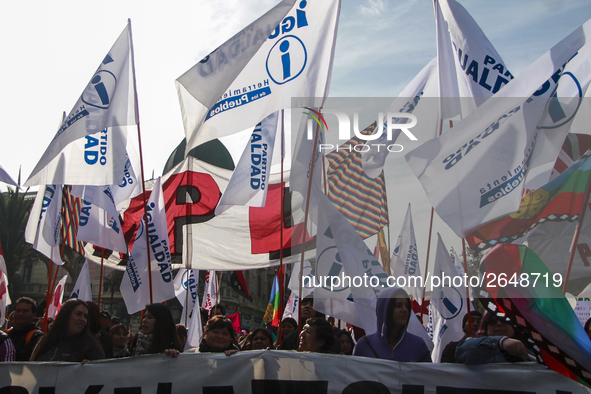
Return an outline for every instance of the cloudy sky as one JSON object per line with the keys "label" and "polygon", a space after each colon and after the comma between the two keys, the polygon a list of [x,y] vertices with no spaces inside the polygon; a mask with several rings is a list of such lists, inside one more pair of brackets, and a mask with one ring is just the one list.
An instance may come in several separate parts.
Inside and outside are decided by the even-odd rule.
{"label": "cloudy sky", "polygon": [[[21,167],[24,182],[57,130],[63,111],[69,112],[106,53],[131,17],[136,61],[136,72],[146,176],[160,175],[168,156],[184,136],[174,81],[203,57],[276,4],[278,0],[174,0],[167,2],[152,2],[124,0],[95,2],[30,0],[26,2],[7,2],[0,17],[0,36],[3,60],[0,64],[0,109],[2,116],[0,154],[0,163],[15,180]],[[330,97],[395,97],[418,72],[436,55],[433,5],[431,0],[343,0],[334,63]],[[460,0],[488,37],[514,75],[591,17],[591,0]],[[400,171],[395,185],[389,185],[393,221],[391,239],[395,242],[401,224],[395,219],[404,215],[410,196],[397,190],[415,190],[418,184],[406,171]],[[417,237],[425,245],[429,210],[424,196],[412,197]],[[397,157],[390,159],[396,172],[402,165]],[[457,239],[443,237],[448,244],[457,244]]]}

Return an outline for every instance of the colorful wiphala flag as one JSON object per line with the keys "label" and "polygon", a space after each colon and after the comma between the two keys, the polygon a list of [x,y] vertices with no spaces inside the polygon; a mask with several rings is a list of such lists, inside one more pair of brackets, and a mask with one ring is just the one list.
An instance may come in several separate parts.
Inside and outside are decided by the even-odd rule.
{"label": "colorful wiphala flag", "polygon": [[480,250],[488,248],[500,243],[511,243],[539,225],[545,223],[561,221],[576,221],[581,210],[587,184],[591,175],[591,152],[587,152],[579,160],[560,175],[546,185],[527,194],[522,198],[520,207],[518,211],[504,216],[481,227],[465,238],[471,246]]}
{"label": "colorful wiphala flag", "polygon": [[65,185],[63,189],[61,214],[63,218],[62,226],[61,230],[62,240],[68,246],[80,254],[84,256],[84,243],[80,241],[77,241],[77,235],[80,217],[81,203],[81,199],[70,194],[71,187]]}
{"label": "colorful wiphala flag", "polygon": [[280,321],[279,310],[280,296],[279,285],[279,281],[277,275],[275,275],[271,292],[269,303],[262,321],[272,326],[277,327]]}
{"label": "colorful wiphala flag", "polygon": [[[388,225],[388,213],[385,181],[383,172],[374,179],[365,174],[362,164],[362,155],[353,148],[357,145],[362,145],[366,142],[357,137],[354,137],[339,147],[339,149],[325,156],[328,162],[327,175],[327,197],[348,220],[363,239],[367,238],[379,232],[381,228]],[[375,122],[360,133],[367,135],[372,134],[376,127]]]}
{"label": "colorful wiphala flag", "polygon": [[[501,244],[492,248],[481,262],[480,270],[485,273],[485,289],[480,290],[486,308],[493,313],[509,316],[518,331],[527,338],[533,349],[548,367],[583,384],[591,387],[591,343],[576,315],[560,289],[562,278],[549,272],[542,260],[528,247],[521,245],[509,245]],[[501,281],[486,281],[494,276],[499,279],[503,273],[506,280],[506,286],[501,287]]]}

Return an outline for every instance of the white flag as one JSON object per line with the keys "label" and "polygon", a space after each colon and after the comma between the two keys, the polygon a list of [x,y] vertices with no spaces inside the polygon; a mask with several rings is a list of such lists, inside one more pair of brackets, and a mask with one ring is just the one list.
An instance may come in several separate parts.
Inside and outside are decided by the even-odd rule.
{"label": "white flag", "polygon": [[3,254],[2,250],[0,245],[0,326],[3,326],[6,320],[6,313],[8,305],[11,305],[11,300],[8,291],[8,284],[7,271]]}
{"label": "white flag", "polygon": [[268,115],[283,108],[290,108],[292,97],[305,98],[297,106],[321,106],[328,93],[340,7],[340,0],[314,0],[304,1],[284,0],[279,4],[211,53],[180,77],[176,84],[182,111],[187,142],[186,151],[210,140],[235,133],[257,124]]}
{"label": "white flag", "polygon": [[419,286],[412,286],[412,284],[421,284],[421,274],[413,222],[412,223],[411,206],[409,203],[404,221],[391,260],[393,264],[393,276],[396,278],[405,276],[407,285],[403,287],[420,305],[422,301],[423,288]]}
{"label": "white flag", "polygon": [[[433,336],[434,348],[432,354],[432,359],[436,362],[440,361],[443,350],[448,343],[454,341],[458,341],[464,337],[462,320],[467,311],[467,304],[465,296],[466,293],[463,280],[465,278],[458,274],[450,255],[442,240],[438,233],[438,240],[436,256],[434,264],[433,279],[437,278],[442,282],[432,289],[431,304],[436,309],[440,316],[435,322]],[[433,284],[437,285],[437,281]]]}
{"label": "white flag", "polygon": [[[405,88],[387,111],[387,114],[392,113],[405,113],[414,115],[420,120],[412,129],[412,134],[420,141],[424,141],[436,137],[437,124],[439,117],[438,109],[434,100],[424,100],[424,98],[431,97],[435,97],[438,95],[437,70],[437,59],[433,59],[419,72]],[[372,178],[378,177],[382,171],[389,151],[388,149],[370,149],[361,151],[363,169],[368,176]],[[386,132],[382,132],[381,137],[374,142],[377,143],[386,143],[393,144],[397,139],[401,130],[393,130],[392,139],[388,141]],[[385,124],[383,129],[387,131],[387,124]],[[386,123],[387,118],[383,121]],[[408,122],[408,119],[403,120]]]}
{"label": "white flag", "polygon": [[369,334],[377,331],[376,322],[376,300],[380,292],[387,287],[386,280],[388,276],[381,265],[349,222],[332,204],[323,194],[319,193],[320,201],[318,212],[318,226],[315,283],[316,287],[314,291],[314,309],[362,328]]}
{"label": "white flag", "polygon": [[438,66],[441,118],[446,119],[460,115],[460,118],[464,118],[489,97],[496,93],[513,78],[497,51],[468,12],[456,0],[435,0],[434,5],[435,9],[437,40],[437,60]]}
{"label": "white flag", "polygon": [[197,295],[195,300],[192,312],[191,320],[188,329],[187,337],[187,341],[184,350],[192,348],[198,348],[200,344],[203,334],[199,300]]}
{"label": "white flag", "polygon": [[175,297],[175,293],[172,274],[171,259],[166,220],[165,208],[162,195],[161,179],[157,178],[147,204],[148,228],[146,232],[144,219],[141,223],[135,238],[126,269],[126,273],[123,277],[120,289],[129,314],[135,313],[143,309],[150,301],[150,288],[148,266],[148,254],[146,242],[148,236],[150,247],[150,262],[152,285],[152,302],[162,302]]}
{"label": "white flag", "polygon": [[219,303],[219,294],[217,276],[215,271],[211,270],[206,273],[205,287],[202,304],[201,305],[205,310],[210,311]]}
{"label": "white flag", "polygon": [[19,186],[17,184],[4,169],[0,165],[0,182],[3,182],[10,185],[17,186]]}
{"label": "white flag", "polygon": [[[440,216],[460,237],[464,237],[480,226],[498,217],[515,211],[519,208],[524,181],[530,168],[544,168],[546,162],[553,163],[560,149],[563,140],[578,109],[582,94],[580,89],[569,89],[578,85],[586,90],[590,74],[584,71],[584,67],[574,67],[577,62],[584,62],[589,56],[581,53],[570,62],[577,71],[569,73],[558,86],[559,100],[548,98],[554,79],[550,77],[579,51],[587,53],[588,49],[581,46],[585,43],[585,35],[591,34],[591,20],[584,25],[578,29],[529,66],[504,88],[474,111],[467,119],[435,140],[430,140],[406,155],[409,165],[420,181],[432,205]],[[552,168],[550,164],[546,177],[546,182]],[[534,95],[530,100],[522,99]]]}
{"label": "white flag", "polygon": [[[299,262],[294,263],[290,280],[288,284],[288,288],[291,292],[283,315],[282,320],[288,317],[291,317],[298,321],[299,315],[299,305],[300,301],[299,297],[300,275],[300,269],[301,263]],[[304,298],[314,294],[314,290],[312,278],[315,276],[309,260],[304,260],[304,264],[302,274],[303,279],[302,290],[302,297]]]}
{"label": "white flag", "polygon": [[182,268],[177,272],[174,283],[175,289],[175,295],[182,307],[182,311],[180,320],[180,324],[187,326],[189,320],[188,317],[190,313],[194,308],[194,304],[198,298],[198,293],[197,295],[199,271],[197,270],[189,270]]}
{"label": "white flag", "polygon": [[[125,156],[118,153],[114,155],[110,152],[117,148],[126,146],[124,133],[112,132],[107,128],[138,124],[135,102],[135,91],[132,60],[131,27],[129,23],[101,63],[80,97],[59,129],[50,144],[26,182],[25,186],[56,183],[67,184],[76,184],[109,185],[118,182],[123,169]],[[78,140],[83,146],[81,150],[77,148],[70,152],[65,152],[69,145]]]}
{"label": "white flag", "polygon": [[76,283],[72,292],[69,298],[75,298],[79,299],[83,301],[93,301],[92,294],[90,278],[89,265],[88,260],[86,260],[78,276]]}
{"label": "white flag", "polygon": [[127,254],[128,250],[118,216],[113,216],[103,209],[91,204],[87,200],[82,200],[77,237],[77,241],[84,241],[103,248]]}
{"label": "white flag", "polygon": [[63,264],[60,256],[59,243],[61,219],[62,191],[62,185],[46,185],[41,187],[37,193],[33,206],[30,213],[25,232],[25,241],[33,245],[33,248],[44,254],[56,264],[60,265]]}
{"label": "white flag", "polygon": [[[61,279],[58,283],[54,291],[53,296],[48,307],[48,317],[55,319],[56,316],[61,308],[65,287],[68,276],[66,273]],[[60,269],[57,266],[56,269]]]}
{"label": "white flag", "polygon": [[273,153],[279,120],[281,116],[279,112],[274,112],[268,116],[256,126],[233,173],[215,212],[218,215],[234,205],[261,207],[265,205],[267,190],[269,184]]}

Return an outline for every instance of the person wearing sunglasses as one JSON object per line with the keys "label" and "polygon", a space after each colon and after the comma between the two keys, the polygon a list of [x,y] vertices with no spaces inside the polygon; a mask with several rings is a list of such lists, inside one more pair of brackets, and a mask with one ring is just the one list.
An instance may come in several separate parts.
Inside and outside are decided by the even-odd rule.
{"label": "person wearing sunglasses", "polygon": [[511,323],[507,320],[501,319],[489,312],[486,312],[481,322],[480,328],[474,338],[468,338],[459,344],[456,349],[455,356],[456,362],[471,365],[502,362],[508,362],[531,361],[532,359],[525,344],[525,341],[521,339]]}

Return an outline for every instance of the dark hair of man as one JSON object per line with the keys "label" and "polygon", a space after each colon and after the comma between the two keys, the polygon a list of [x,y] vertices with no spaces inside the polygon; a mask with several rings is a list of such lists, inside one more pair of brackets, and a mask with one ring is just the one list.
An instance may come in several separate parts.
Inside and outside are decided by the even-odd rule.
{"label": "dark hair of man", "polygon": [[[83,304],[86,309],[89,309],[85,302],[78,299],[70,299],[62,304],[61,308],[54,321],[48,333],[41,338],[31,357],[31,361],[35,361],[37,357],[57,345],[63,338],[67,336],[68,328],[70,317],[75,308]],[[88,340],[95,341],[98,345],[98,343],[94,336],[90,334],[89,328],[89,324],[87,323],[80,334],[76,335],[77,338],[80,338],[85,341]]]}
{"label": "dark hair of man", "polygon": [[209,319],[206,325],[205,324],[203,335],[205,335],[209,331],[215,329],[226,329],[230,334],[232,343],[237,344],[237,335],[233,326],[231,320],[226,317],[221,315],[217,315]]}
{"label": "dark hair of man", "polygon": [[319,351],[321,353],[328,353],[334,344],[336,340],[332,327],[329,322],[322,318],[315,317],[307,319],[306,324],[316,328],[316,339],[324,341],[324,342]]}
{"label": "dark hair of man", "polygon": [[156,320],[154,328],[152,344],[150,351],[151,354],[160,353],[167,349],[175,349],[182,352],[182,349],[176,328],[176,324],[170,310],[165,304],[155,303],[154,304],[146,305],[146,309]]}
{"label": "dark hair of man", "polygon": [[215,311],[217,309],[219,309],[221,311],[222,315],[226,315],[226,309],[223,304],[218,304],[214,306],[212,310]]}
{"label": "dark hair of man", "polygon": [[31,305],[32,311],[34,313],[36,313],[37,308],[36,303],[34,300],[28,297],[21,297],[16,301],[15,305],[21,303],[25,303]]}

